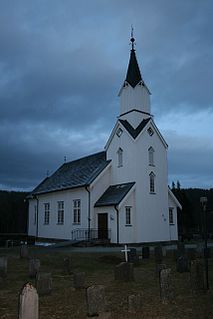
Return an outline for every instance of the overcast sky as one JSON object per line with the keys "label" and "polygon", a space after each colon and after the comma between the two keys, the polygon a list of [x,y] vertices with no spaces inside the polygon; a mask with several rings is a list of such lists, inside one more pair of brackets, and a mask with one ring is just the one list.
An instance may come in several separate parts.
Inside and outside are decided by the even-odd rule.
{"label": "overcast sky", "polygon": [[213,34],[213,0],[69,0],[0,0],[0,189],[17,190],[32,190],[46,175],[54,172],[63,162],[66,155],[67,161],[102,150],[119,114],[119,99],[117,95],[126,75],[130,48],[129,41],[132,23],[136,40],[136,52],[143,78],[152,93],[151,106],[155,122],[169,145],[168,155],[169,165],[169,183],[179,180],[182,187],[192,187],[213,188],[213,182]]}

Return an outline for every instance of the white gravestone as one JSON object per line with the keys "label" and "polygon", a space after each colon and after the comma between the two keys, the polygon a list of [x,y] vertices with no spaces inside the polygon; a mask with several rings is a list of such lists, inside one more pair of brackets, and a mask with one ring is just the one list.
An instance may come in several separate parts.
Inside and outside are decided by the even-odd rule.
{"label": "white gravestone", "polygon": [[26,283],[28,284],[25,284],[20,294],[19,299],[19,314],[18,319],[38,319],[39,317],[38,313],[39,313],[38,309],[39,309],[38,299],[38,295],[36,290],[30,283]]}

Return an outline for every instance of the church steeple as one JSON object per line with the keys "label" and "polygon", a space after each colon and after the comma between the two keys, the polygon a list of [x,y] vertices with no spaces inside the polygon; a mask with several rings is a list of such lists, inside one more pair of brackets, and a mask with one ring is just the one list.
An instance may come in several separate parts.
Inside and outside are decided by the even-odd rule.
{"label": "church steeple", "polygon": [[131,50],[129,63],[127,72],[125,81],[129,83],[133,88],[141,81],[142,81],[142,79],[140,71],[136,57],[134,46],[135,44],[135,40],[132,32],[132,36],[130,40],[132,44],[132,48]]}
{"label": "church steeple", "polygon": [[130,57],[127,71],[125,80],[123,85],[119,93],[120,101],[120,118],[130,120],[131,117],[131,123],[137,125],[142,120],[147,118],[151,116],[150,113],[150,92],[143,80],[139,67],[136,56],[135,49],[135,39],[133,36],[133,29],[132,29],[130,41],[131,41],[131,46]]}

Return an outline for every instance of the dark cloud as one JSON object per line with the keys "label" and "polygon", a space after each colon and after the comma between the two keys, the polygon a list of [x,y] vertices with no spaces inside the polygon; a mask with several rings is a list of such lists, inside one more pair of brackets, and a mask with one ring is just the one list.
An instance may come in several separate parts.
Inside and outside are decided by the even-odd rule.
{"label": "dark cloud", "polygon": [[[76,1],[60,0],[35,1],[22,0],[18,2],[6,1],[0,3],[0,69],[1,73],[0,86],[0,185],[4,188],[31,189],[45,176],[47,170],[52,171],[62,163],[65,154],[70,160],[102,149],[119,113],[119,101],[117,94],[124,79],[129,57],[128,39],[132,22],[135,28],[137,56],[141,67],[143,76],[152,93],[152,111],[158,119],[179,111],[183,114],[195,113],[200,110],[212,109],[212,64],[213,42],[211,32],[213,28],[212,13],[213,5],[210,0],[202,2],[170,0],[149,1],[107,0]],[[199,170],[199,161],[193,161],[193,165],[183,166],[185,156],[200,159],[200,150],[197,146],[192,152],[180,147],[170,156],[170,170],[172,177],[179,173],[190,186],[196,181],[196,186],[205,184],[208,178],[212,174],[209,160],[205,163],[206,171]],[[198,179],[190,179],[193,174]],[[169,142],[175,143],[175,139]]]}

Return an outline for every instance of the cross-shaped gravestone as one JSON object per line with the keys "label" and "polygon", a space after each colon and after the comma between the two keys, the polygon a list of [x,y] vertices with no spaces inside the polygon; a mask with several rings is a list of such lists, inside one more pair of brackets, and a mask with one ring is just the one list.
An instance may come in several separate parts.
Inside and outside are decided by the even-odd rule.
{"label": "cross-shaped gravestone", "polygon": [[124,249],[120,251],[123,252],[125,255],[125,261],[128,262],[128,252],[130,252],[130,249],[127,248],[127,245],[124,245]]}

